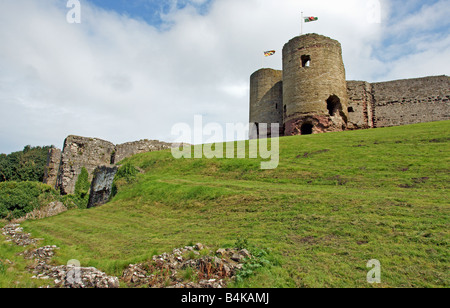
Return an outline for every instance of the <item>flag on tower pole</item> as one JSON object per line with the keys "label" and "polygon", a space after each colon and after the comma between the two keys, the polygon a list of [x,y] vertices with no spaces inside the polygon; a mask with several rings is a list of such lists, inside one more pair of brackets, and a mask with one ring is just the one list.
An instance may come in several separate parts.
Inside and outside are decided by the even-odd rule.
{"label": "flag on tower pole", "polygon": [[304,15],[302,11],[301,14],[301,35],[303,35],[303,23],[311,22],[319,20],[318,19],[318,17],[311,16],[309,17],[304,17]]}

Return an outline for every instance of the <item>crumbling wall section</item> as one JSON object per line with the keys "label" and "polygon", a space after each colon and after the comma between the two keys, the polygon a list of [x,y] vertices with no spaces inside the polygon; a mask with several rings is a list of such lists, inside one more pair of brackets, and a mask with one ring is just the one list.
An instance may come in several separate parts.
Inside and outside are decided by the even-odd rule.
{"label": "crumbling wall section", "polygon": [[44,169],[44,176],[43,183],[47,184],[53,187],[56,187],[57,180],[58,174],[61,158],[61,150],[56,148],[50,148],[48,152],[47,159],[46,167]]}
{"label": "crumbling wall section", "polygon": [[89,138],[77,136],[70,136],[65,139],[64,148],[63,148],[56,187],[59,189],[62,194],[73,194],[75,190],[75,185],[79,175],[83,167],[89,172],[89,181],[91,181],[93,177],[93,171],[100,165],[109,165],[111,162],[111,157],[115,149],[115,145],[110,142],[104,140],[93,138]]}
{"label": "crumbling wall section", "polygon": [[89,200],[87,208],[97,207],[106,203],[110,200],[112,194],[112,190],[114,178],[118,170],[118,166],[100,166],[95,169],[93,179],[91,184]]}
{"label": "crumbling wall section", "polygon": [[63,194],[74,194],[76,183],[83,167],[89,172],[89,181],[93,180],[95,169],[99,166],[109,166],[111,167],[126,158],[141,153],[157,151],[168,149],[176,145],[155,140],[143,140],[116,145],[108,141],[95,138],[82,137],[78,136],[68,136],[64,142],[63,150],[52,149],[49,155],[46,171],[46,183],[52,185]]}
{"label": "crumbling wall section", "polygon": [[349,100],[348,109],[348,129],[352,130],[361,129],[366,129],[374,127],[373,119],[374,107],[373,102],[372,85],[365,81],[347,81],[347,87]]}
{"label": "crumbling wall section", "polygon": [[143,140],[121,144],[116,146],[113,156],[110,163],[118,163],[124,159],[132,156],[137,154],[144,153],[169,149],[173,146],[171,143],[162,142],[157,140],[148,140]]}

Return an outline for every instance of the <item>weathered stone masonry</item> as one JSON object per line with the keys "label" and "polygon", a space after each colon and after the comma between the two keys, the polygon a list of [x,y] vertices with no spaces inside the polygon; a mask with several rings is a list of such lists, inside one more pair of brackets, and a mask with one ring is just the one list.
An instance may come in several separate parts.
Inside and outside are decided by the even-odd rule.
{"label": "weathered stone masonry", "polygon": [[[283,101],[282,97],[283,93],[283,83],[282,85],[283,72],[281,71],[270,69],[263,69],[253,73],[250,79],[251,80],[250,105],[252,106],[250,114],[250,123],[255,123],[258,134],[262,128],[258,125],[261,123],[283,123]],[[271,130],[268,128],[267,134],[270,134]],[[280,133],[284,133],[281,130]]]}
{"label": "weathered stone masonry", "polygon": [[307,133],[317,133],[344,130],[347,125],[347,106],[348,102],[345,75],[345,68],[343,63],[340,43],[327,37],[316,35],[304,35],[292,39],[283,47],[283,91],[284,117],[283,122],[286,135],[295,135]]}
{"label": "weathered stone masonry", "polygon": [[68,136],[65,141],[61,157],[61,159],[56,187],[63,194],[73,194],[75,191],[75,185],[83,167],[88,171],[90,182],[92,179],[93,171],[100,165],[109,165],[111,162],[111,157],[115,149],[115,145],[110,142],[104,140],[93,138],[88,138],[77,136]]}
{"label": "weathered stone masonry", "polygon": [[[446,120],[450,120],[450,78],[446,76],[438,76],[373,83],[362,81],[346,81],[340,43],[327,37],[316,34],[308,34],[291,39],[283,48],[283,71],[262,69],[252,74],[250,82],[250,123],[277,123],[281,126],[280,136],[300,135],[327,132],[403,125]],[[280,104],[284,105],[281,114],[279,108]]]}
{"label": "weathered stone masonry", "polygon": [[450,120],[450,78],[447,76],[430,77],[377,83],[372,84],[373,92],[373,105],[375,110],[374,119],[376,127],[382,127],[402,125],[445,120]]}
{"label": "weathered stone masonry", "polygon": [[128,157],[140,153],[156,151],[171,148],[173,144],[152,140],[144,140],[117,145],[107,141],[95,138],[89,138],[77,136],[69,136],[65,139],[63,150],[51,149],[48,154],[48,160],[44,182],[54,187],[63,194],[73,194],[75,191],[75,185],[83,168],[85,168],[89,174],[89,181],[93,181],[94,172],[98,166],[114,167],[113,165]]}
{"label": "weathered stone masonry", "polygon": [[56,148],[50,148],[48,152],[47,161],[46,168],[45,166],[44,173],[44,178],[43,182],[52,186],[52,187],[56,187],[57,179],[59,168],[61,157],[61,150]]}

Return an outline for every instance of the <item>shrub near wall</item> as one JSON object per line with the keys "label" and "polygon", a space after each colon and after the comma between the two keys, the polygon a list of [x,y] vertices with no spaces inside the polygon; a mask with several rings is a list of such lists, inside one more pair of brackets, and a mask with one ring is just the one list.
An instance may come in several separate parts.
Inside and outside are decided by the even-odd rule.
{"label": "shrub near wall", "polygon": [[48,185],[37,182],[4,182],[0,184],[0,219],[15,219],[23,217],[27,214],[54,200],[58,199],[58,193]]}
{"label": "shrub near wall", "polygon": [[51,146],[39,147],[26,146],[23,151],[12,153],[8,155],[4,154],[0,154],[0,182],[11,181],[35,181],[42,182],[44,177],[44,168],[47,162],[47,154]]}
{"label": "shrub near wall", "polygon": [[88,204],[89,198],[89,192],[91,183],[89,180],[89,174],[86,168],[83,167],[75,185],[75,191],[74,195],[69,196],[79,209],[86,209]]}

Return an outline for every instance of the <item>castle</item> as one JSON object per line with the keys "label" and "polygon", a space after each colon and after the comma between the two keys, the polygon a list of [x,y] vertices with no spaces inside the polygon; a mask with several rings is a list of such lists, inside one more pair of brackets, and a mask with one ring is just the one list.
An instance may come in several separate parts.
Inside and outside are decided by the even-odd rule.
{"label": "castle", "polygon": [[[330,132],[404,125],[450,119],[450,79],[447,75],[374,83],[362,81],[347,81],[340,42],[317,34],[307,34],[291,39],[283,48],[283,70],[261,69],[252,74],[250,80],[250,122],[256,126],[257,135],[250,135],[250,139],[265,135],[260,127],[260,123],[279,124],[281,136],[303,135]],[[270,137],[270,127],[267,132]]]}
{"label": "castle", "polygon": [[[450,78],[446,76],[439,76],[374,83],[362,81],[347,81],[340,42],[317,34],[306,34],[292,39],[283,47],[283,70],[261,69],[252,74],[250,80],[250,123],[255,124],[257,136],[251,132],[250,139],[264,135],[261,123],[279,124],[280,136],[302,135],[349,130],[394,126],[444,120],[450,120]],[[166,149],[179,145],[152,140],[144,140],[117,145],[101,139],[73,136],[69,136],[64,142],[63,150],[50,149],[45,173],[44,182],[56,188],[63,194],[73,194],[77,180],[82,168],[86,169],[95,187],[99,186],[93,176],[98,174],[102,184],[109,185],[116,171],[114,164],[135,154]],[[104,187],[99,187],[100,199],[107,199],[103,194]]]}

